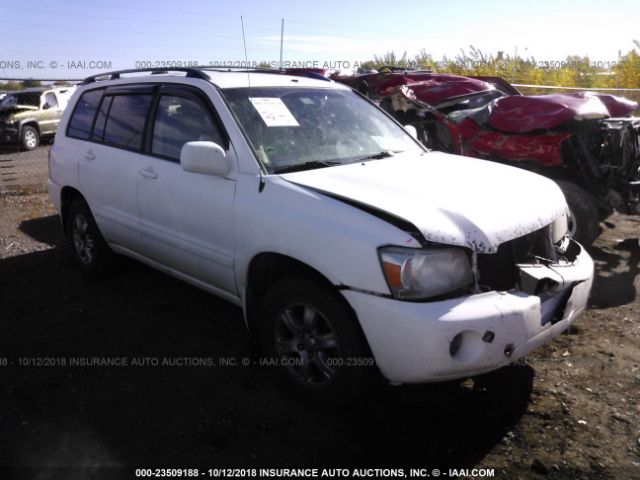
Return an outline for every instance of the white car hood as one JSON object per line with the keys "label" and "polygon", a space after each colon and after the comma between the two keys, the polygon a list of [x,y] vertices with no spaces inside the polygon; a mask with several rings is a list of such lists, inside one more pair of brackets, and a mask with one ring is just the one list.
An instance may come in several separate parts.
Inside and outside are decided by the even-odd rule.
{"label": "white car hood", "polygon": [[399,217],[415,225],[428,241],[468,247],[478,252],[488,253],[495,252],[500,244],[546,226],[568,211],[563,194],[555,183],[543,177],[520,169],[482,160],[437,152],[431,152],[420,155],[402,154],[392,158],[298,172],[281,175],[285,180],[337,197],[360,203]]}

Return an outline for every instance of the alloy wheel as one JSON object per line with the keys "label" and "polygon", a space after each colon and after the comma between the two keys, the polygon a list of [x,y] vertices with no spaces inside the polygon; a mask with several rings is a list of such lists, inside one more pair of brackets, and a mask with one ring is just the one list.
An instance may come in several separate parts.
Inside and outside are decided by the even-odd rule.
{"label": "alloy wheel", "polygon": [[296,305],[285,308],[277,318],[275,333],[275,345],[282,364],[296,380],[308,386],[324,386],[333,380],[337,369],[340,350],[336,332],[331,323],[323,314],[311,305]]}
{"label": "alloy wheel", "polygon": [[89,228],[89,223],[85,216],[81,214],[77,214],[74,218],[72,226],[72,236],[76,252],[79,258],[83,264],[87,265],[93,262],[95,242]]}
{"label": "alloy wheel", "polygon": [[27,148],[32,149],[36,147],[37,145],[37,138],[35,133],[31,130],[27,130],[24,134],[24,138],[25,144]]}

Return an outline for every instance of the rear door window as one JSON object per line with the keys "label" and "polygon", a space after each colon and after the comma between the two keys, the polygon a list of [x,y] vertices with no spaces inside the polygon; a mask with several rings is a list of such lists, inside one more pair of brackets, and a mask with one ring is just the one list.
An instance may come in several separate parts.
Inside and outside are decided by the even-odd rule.
{"label": "rear door window", "polygon": [[104,143],[113,146],[133,150],[141,150],[145,123],[147,115],[153,96],[150,94],[127,94],[123,95],[115,95],[112,100],[104,129]]}
{"label": "rear door window", "polygon": [[84,140],[88,140],[90,135],[94,117],[104,90],[92,90],[84,93],[80,98],[77,103],[69,123],[67,131],[67,136]]}

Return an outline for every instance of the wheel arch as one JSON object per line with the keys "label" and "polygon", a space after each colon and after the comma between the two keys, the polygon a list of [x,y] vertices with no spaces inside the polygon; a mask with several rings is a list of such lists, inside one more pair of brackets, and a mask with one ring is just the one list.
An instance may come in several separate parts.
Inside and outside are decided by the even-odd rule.
{"label": "wheel arch", "polygon": [[60,214],[63,230],[66,235],[68,235],[67,226],[67,217],[69,208],[73,202],[77,199],[81,199],[86,202],[86,200],[79,190],[70,186],[66,186],[62,188],[60,195]]}
{"label": "wheel arch", "polygon": [[41,135],[41,132],[38,121],[34,118],[29,118],[27,119],[21,120],[18,127],[18,135],[21,139],[24,127],[30,126],[31,127],[35,128],[38,133],[38,135]]}
{"label": "wheel arch", "polygon": [[244,298],[244,306],[246,323],[249,330],[253,333],[257,333],[260,327],[259,314],[262,302],[270,286],[285,278],[298,277],[308,278],[324,285],[335,292],[340,299],[347,307],[353,315],[359,329],[361,329],[356,313],[348,302],[340,293],[340,288],[332,282],[322,273],[313,267],[305,263],[287,255],[275,252],[262,252],[252,258],[247,269],[246,282],[246,288]]}

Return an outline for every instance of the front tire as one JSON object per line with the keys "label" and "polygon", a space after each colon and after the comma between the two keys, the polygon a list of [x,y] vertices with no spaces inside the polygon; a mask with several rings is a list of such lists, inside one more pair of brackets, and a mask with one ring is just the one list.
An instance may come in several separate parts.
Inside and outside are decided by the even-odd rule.
{"label": "front tire", "polygon": [[36,149],[40,144],[40,136],[37,129],[31,126],[25,126],[22,130],[21,141],[21,145],[24,150],[29,151]]}
{"label": "front tire", "polygon": [[67,217],[66,231],[71,241],[74,258],[84,272],[91,276],[97,276],[107,272],[112,265],[115,255],[110,249],[99,230],[87,203],[81,198],[74,200],[69,209]]}
{"label": "front tire", "polygon": [[321,405],[349,404],[363,397],[374,385],[378,377],[373,358],[355,317],[345,300],[329,287],[320,282],[302,278],[294,278],[280,281],[267,294],[262,307],[260,340],[265,364],[273,368],[277,378],[284,387],[300,400]]}
{"label": "front tire", "polygon": [[564,193],[570,212],[568,223],[570,236],[584,246],[589,247],[597,237],[599,233],[599,215],[598,208],[592,196],[583,189],[574,183],[566,181],[558,181],[556,182]]}

